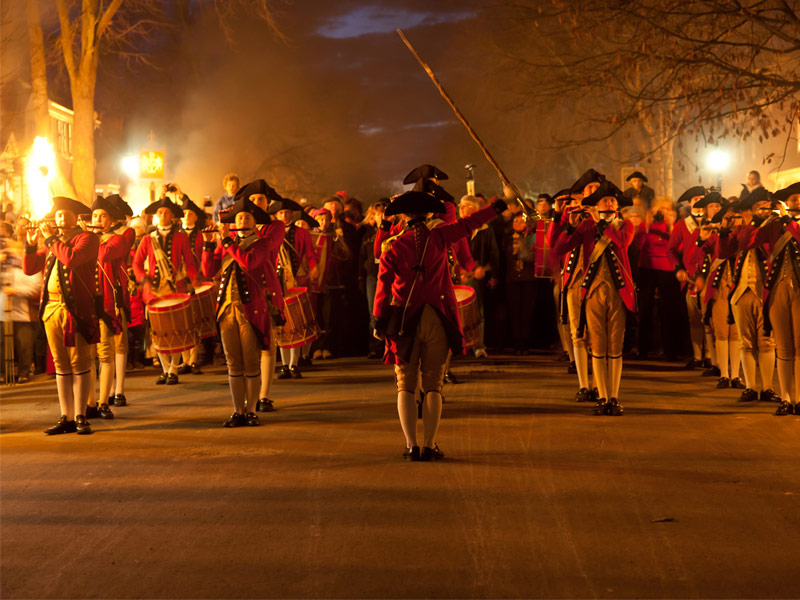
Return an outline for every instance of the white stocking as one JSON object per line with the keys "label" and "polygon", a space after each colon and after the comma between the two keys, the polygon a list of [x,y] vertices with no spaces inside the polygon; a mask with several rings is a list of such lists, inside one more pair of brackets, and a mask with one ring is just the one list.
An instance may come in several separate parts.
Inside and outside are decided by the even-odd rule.
{"label": "white stocking", "polygon": [[66,415],[69,420],[74,420],[73,382],[73,376],[71,373],[66,375],[56,374],[56,381],[61,415]]}
{"label": "white stocking", "polygon": [[80,415],[85,415],[85,409],[89,397],[90,372],[77,375],[73,374],[73,396],[74,412],[75,416]]}
{"label": "white stocking", "polygon": [[115,395],[124,395],[125,371],[127,364],[127,353],[122,354],[115,354],[115,376],[116,380],[115,385]]}
{"label": "white stocking", "polygon": [[781,390],[781,396],[784,401],[791,402],[795,401],[795,399],[791,392],[793,381],[793,373],[794,361],[790,359],[785,360],[778,357],[777,364],[778,377]]}
{"label": "white stocking", "polygon": [[398,407],[398,413],[405,438],[407,447],[411,448],[418,445],[416,431],[418,410],[415,395],[413,392],[402,391],[398,393],[397,401]]}
{"label": "white stocking", "polygon": [[261,378],[260,373],[252,376],[245,376],[246,396],[246,406],[247,412],[254,412],[259,398],[258,394],[261,382]]}
{"label": "white stocking", "polygon": [[608,359],[608,376],[609,398],[619,398],[619,392],[623,367],[623,358],[621,356]]}
{"label": "white stocking", "polygon": [[112,385],[115,374],[115,362],[104,363],[100,362],[100,378],[99,403],[103,404],[108,402],[108,398],[111,393]]}
{"label": "white stocking", "polygon": [[442,406],[442,396],[440,392],[436,391],[431,391],[426,393],[422,411],[424,435],[424,447],[433,448],[436,440],[436,437],[441,418]]}
{"label": "white stocking", "polygon": [[730,378],[734,379],[739,377],[741,362],[741,347],[738,341],[729,341],[730,373]]}
{"label": "white stocking", "polygon": [[717,364],[720,370],[721,377],[726,378],[730,378],[729,363],[729,342],[726,340],[718,340],[715,343],[716,351]]}
{"label": "white stocking", "polygon": [[87,405],[93,406],[97,406],[96,383],[97,379],[96,370],[96,364],[94,358],[92,358],[90,371],[88,373],[89,379],[86,402],[87,402]]}
{"label": "white stocking", "polygon": [[290,355],[289,364],[290,368],[296,367],[298,365],[300,353],[301,348],[297,347],[295,348],[291,348]]}
{"label": "white stocking", "polygon": [[759,368],[762,379],[762,390],[773,389],[773,377],[775,369],[775,350],[773,349],[768,351],[759,352],[758,356]]}
{"label": "white stocking", "polygon": [[280,349],[281,359],[282,365],[288,367],[290,364],[291,349],[282,347]]}
{"label": "white stocking", "polygon": [[745,380],[745,384],[747,388],[755,390],[756,376],[756,357],[755,352],[747,350],[742,350],[741,357],[742,369]]}
{"label": "white stocking", "polygon": [[586,347],[583,343],[575,344],[573,348],[574,352],[574,359],[576,366],[577,374],[579,382],[579,388],[589,388],[588,361],[588,355]]}
{"label": "white stocking", "polygon": [[267,350],[263,350],[261,353],[261,361],[260,365],[261,369],[260,378],[261,382],[259,396],[261,398],[269,398],[272,381],[274,377],[275,364],[276,360],[274,347]]}
{"label": "white stocking", "polygon": [[705,335],[705,343],[706,351],[710,358],[712,365],[716,365],[719,366],[718,359],[715,347],[714,338],[714,334],[706,332]]}
{"label": "white stocking", "polygon": [[234,412],[241,414],[244,414],[245,400],[245,383],[243,375],[235,376],[228,375],[228,380],[231,393],[232,401],[234,408]]}
{"label": "white stocking", "polygon": [[602,399],[609,399],[608,393],[609,391],[608,385],[608,381],[606,357],[595,357],[593,354],[592,359],[592,363],[594,383],[598,389],[599,397]]}

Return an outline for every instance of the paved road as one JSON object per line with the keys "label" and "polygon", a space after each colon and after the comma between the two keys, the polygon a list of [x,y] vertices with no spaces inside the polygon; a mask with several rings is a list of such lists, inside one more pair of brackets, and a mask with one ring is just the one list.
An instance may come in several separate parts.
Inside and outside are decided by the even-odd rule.
{"label": "paved road", "polygon": [[330,361],[301,380],[277,383],[274,396],[280,411],[263,418],[263,427],[230,430],[219,427],[230,411],[224,376],[219,367],[173,387],[154,387],[154,370],[130,376],[130,406],[118,409],[115,421],[94,420],[95,435],[45,437],[40,431],[57,419],[54,382],[46,380],[2,391],[0,419],[0,597],[5,598],[188,598],[645,597],[800,597],[800,416],[772,417],[773,405],[738,405],[734,391],[717,391],[710,380],[656,363],[652,372],[628,368],[623,383],[624,418],[589,417],[587,406],[570,402],[574,383],[562,364],[539,356],[459,364],[465,383],[448,387],[439,443],[448,458],[440,463],[406,463],[399,458],[404,445],[395,414],[393,380],[387,367],[366,361]]}

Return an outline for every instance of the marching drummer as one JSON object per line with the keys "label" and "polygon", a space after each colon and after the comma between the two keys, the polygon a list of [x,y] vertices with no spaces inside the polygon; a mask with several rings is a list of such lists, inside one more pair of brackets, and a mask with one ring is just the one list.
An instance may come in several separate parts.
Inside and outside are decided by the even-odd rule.
{"label": "marching drummer", "polygon": [[[184,213],[181,222],[183,231],[187,236],[195,265],[199,265],[202,257],[203,237],[200,232],[205,226],[206,215],[204,211],[185,194],[183,193],[181,207]],[[203,374],[198,362],[198,352],[201,341],[192,348],[182,352],[183,363],[178,369],[178,374],[192,373],[197,374]]]}
{"label": "marching drummer", "polygon": [[[182,208],[166,196],[146,207],[145,213],[155,215],[158,220],[157,229],[143,238],[135,255],[132,266],[137,280],[142,286],[142,298],[146,305],[150,305],[160,297],[177,292],[188,293],[190,280],[197,283],[197,269],[189,244],[189,239],[177,226],[177,220],[183,216]],[[181,354],[158,352],[162,368],[162,374],[155,383],[172,385],[178,383],[177,369]]]}
{"label": "marching drummer", "polygon": [[[270,247],[273,243],[269,232],[276,233],[272,227],[263,238],[256,234],[256,224],[269,224],[271,216],[242,195],[234,203],[231,209],[221,214],[219,229],[219,241],[215,243],[216,232],[203,231],[204,243],[202,269],[205,276],[210,278],[221,272],[216,315],[228,367],[228,378],[234,410],[229,419],[223,423],[223,427],[259,426],[259,419],[255,412],[260,390],[260,362],[261,350],[269,347],[271,334],[269,308],[266,300],[268,292],[264,269],[270,255]],[[231,236],[230,223],[235,223],[235,236]]]}
{"label": "marching drummer", "polygon": [[[256,235],[269,240],[268,257],[264,264],[264,275],[266,283],[267,299],[273,325],[283,325],[284,299],[276,269],[278,254],[285,235],[283,222],[276,220],[266,224],[256,224]],[[268,348],[261,350],[261,383],[256,412],[273,412],[275,409],[273,401],[270,397],[270,392],[275,370],[277,347],[274,329],[271,328]],[[282,200],[281,196],[262,178],[246,184],[237,195],[239,200],[242,197],[249,199],[259,208],[267,213],[270,200]]]}
{"label": "marching drummer", "polygon": [[[293,212],[302,210],[302,206],[287,198],[283,198],[270,204],[269,213],[285,224],[285,235],[278,254],[277,268],[283,291],[301,286],[307,287],[310,281],[318,278],[317,260],[312,240],[308,231],[301,227],[297,226],[293,220]],[[281,348],[281,355],[283,366],[280,379],[303,378],[298,367],[301,348],[290,348]]]}
{"label": "marching drummer", "polygon": [[[392,240],[381,255],[374,307],[376,320],[375,337],[386,340],[386,363],[394,363],[396,380],[398,413],[406,441],[406,449],[402,458],[413,461],[442,459],[444,455],[437,447],[436,438],[442,410],[442,387],[448,351],[461,354],[463,348],[456,301],[447,258],[447,247],[491,220],[507,208],[505,202],[500,200],[466,218],[431,229],[426,224],[428,213],[444,213],[445,207],[441,201],[424,192],[410,191],[396,197],[386,211],[386,215],[405,214],[408,218],[406,231]],[[416,429],[418,414],[415,392],[420,376],[424,400],[422,410],[424,434],[422,451],[417,443]]]}

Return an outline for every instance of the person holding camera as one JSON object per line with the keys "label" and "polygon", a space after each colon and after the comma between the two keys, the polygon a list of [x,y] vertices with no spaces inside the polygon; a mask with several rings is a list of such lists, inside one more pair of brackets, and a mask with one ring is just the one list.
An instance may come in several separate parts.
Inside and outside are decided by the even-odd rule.
{"label": "person holding camera", "polygon": [[650,209],[646,212],[644,221],[639,225],[634,242],[639,251],[638,274],[638,283],[640,316],[638,349],[640,359],[647,359],[652,348],[656,294],[658,299],[658,323],[663,350],[667,360],[675,360],[680,350],[681,334],[674,324],[680,321],[680,313],[678,309],[681,298],[680,286],[674,275],[667,253],[668,244],[676,219],[677,214],[671,201],[664,199],[654,201]]}

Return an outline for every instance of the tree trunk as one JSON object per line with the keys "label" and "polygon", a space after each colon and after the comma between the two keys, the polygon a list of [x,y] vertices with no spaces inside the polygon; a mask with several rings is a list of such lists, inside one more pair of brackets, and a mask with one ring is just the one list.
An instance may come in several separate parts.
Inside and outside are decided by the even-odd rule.
{"label": "tree trunk", "polygon": [[88,72],[81,72],[80,76],[72,84],[72,93],[74,116],[72,139],[73,171],[72,180],[79,200],[88,206],[92,205],[95,199],[95,151],[94,128],[94,100],[96,69]]}
{"label": "tree trunk", "polygon": [[35,135],[48,138],[52,143],[52,136],[49,112],[49,103],[45,52],[38,0],[28,0],[27,9],[28,34],[29,38],[32,90],[32,97],[34,112]]}

